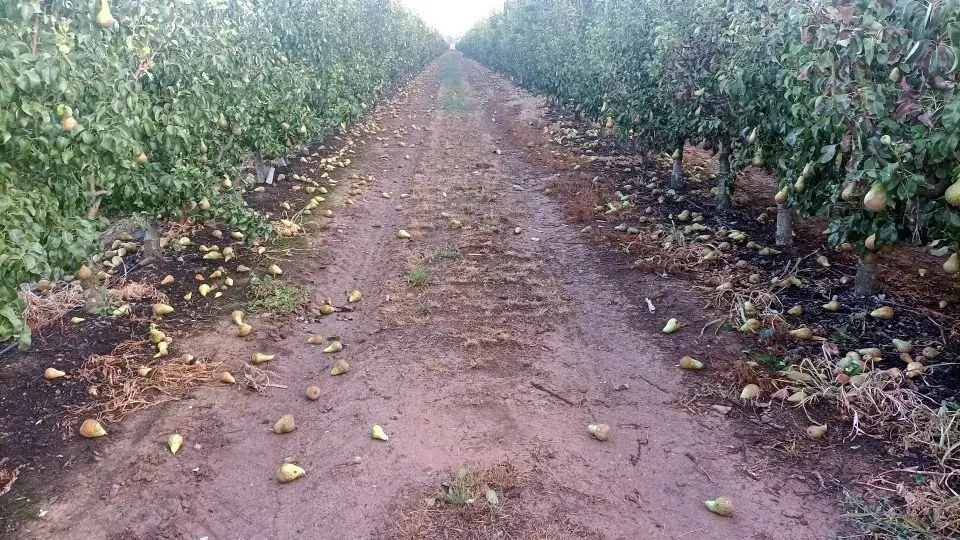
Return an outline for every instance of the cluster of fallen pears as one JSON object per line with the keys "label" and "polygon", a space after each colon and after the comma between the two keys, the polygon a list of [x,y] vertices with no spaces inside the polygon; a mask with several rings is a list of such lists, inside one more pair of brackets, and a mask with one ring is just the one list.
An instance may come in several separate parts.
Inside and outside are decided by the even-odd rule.
{"label": "cluster of fallen pears", "polygon": [[[295,463],[288,462],[281,465],[277,473],[277,480],[282,483],[290,482],[305,475],[306,471]],[[82,424],[79,431],[80,435],[86,438],[104,437],[108,433],[96,419],[86,419]],[[289,414],[283,416],[274,424],[273,431],[278,434],[286,434],[295,431],[297,426],[293,415]],[[165,356],[170,340],[155,325],[151,325],[150,334],[151,340]],[[231,320],[238,328],[238,336],[244,337],[250,334],[251,328],[244,320],[244,311],[236,310],[231,313]],[[170,452],[175,456],[185,442],[181,434],[175,433],[168,436],[167,445]],[[345,359],[337,359],[330,372],[330,376],[338,376],[347,374],[351,368]],[[257,352],[252,357],[253,364],[260,365],[275,360],[276,355]],[[324,353],[332,354],[340,352],[345,348],[340,340],[333,339],[323,349]],[[389,437],[380,425],[374,425],[371,430],[371,439],[388,441]],[[306,398],[314,402],[321,397],[321,389],[313,384],[305,391]],[[155,304],[153,312],[158,317],[174,312],[172,307],[164,304]],[[230,371],[223,371],[219,377],[219,381],[225,384],[236,384],[236,378]],[[50,380],[66,376],[64,372],[48,367],[44,377]],[[347,303],[356,303],[361,301],[363,293],[359,290],[354,290],[348,295]],[[331,300],[327,299],[321,311],[325,316],[337,312]],[[327,340],[319,336],[308,336],[307,343],[315,345],[323,345]],[[142,376],[148,376],[151,369],[145,366],[138,372]],[[184,355],[180,360],[187,363],[194,361],[192,355]]]}
{"label": "cluster of fallen pears", "polygon": [[[912,379],[924,374],[926,370],[925,360],[933,360],[940,356],[941,350],[935,347],[928,346],[919,351],[919,355],[912,356],[917,350],[913,342],[899,339],[891,339],[891,346],[907,366],[903,369],[895,367],[884,370],[873,370],[873,365],[884,357],[884,351],[877,347],[868,347],[850,351],[836,363],[832,370],[833,382],[839,385],[849,385],[855,389],[873,381],[880,381],[885,388],[896,388],[906,379]],[[814,376],[804,371],[789,369],[779,374],[791,382],[791,386],[781,388],[770,395],[771,400],[778,399],[795,406],[802,406],[816,396],[808,387],[815,381]],[[758,400],[762,395],[758,385],[750,383],[744,386],[739,398],[745,402]],[[704,362],[684,355],[679,362],[679,368],[686,370],[700,370],[704,368]],[[806,326],[790,331],[790,335],[799,340],[825,340],[814,335],[812,330]],[[814,425],[808,426],[806,433],[812,439],[821,439],[827,434],[827,425]],[[887,320],[893,317],[893,308],[886,306],[869,313],[875,318]],[[682,326],[676,318],[670,318],[661,332],[668,334],[676,333]],[[841,305],[835,298],[823,307],[828,311],[837,311]],[[800,315],[803,309],[798,306],[787,312],[793,315]],[[750,367],[757,367],[755,362],[749,362]],[[758,331],[759,327],[750,330]]]}

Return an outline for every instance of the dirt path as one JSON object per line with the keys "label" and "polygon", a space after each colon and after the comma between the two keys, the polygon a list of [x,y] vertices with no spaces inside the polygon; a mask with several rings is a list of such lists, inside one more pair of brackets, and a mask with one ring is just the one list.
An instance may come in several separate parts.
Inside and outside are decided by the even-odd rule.
{"label": "dirt path", "polygon": [[[269,366],[278,385],[261,396],[230,388],[203,388],[184,402],[133,418],[100,450],[101,460],[76,468],[83,471],[28,533],[37,538],[387,538],[425,530],[417,516],[422,497],[462,467],[481,468],[508,462],[518,473],[516,487],[503,494],[517,513],[515,537],[638,539],[642,538],[829,538],[838,527],[832,494],[813,495],[810,484],[770,472],[753,478],[744,471],[762,451],[736,438],[729,422],[718,413],[687,410],[677,404],[684,375],[674,365],[700,331],[689,328],[669,339],[656,332],[673,310],[699,308],[685,284],[622,269],[577,234],[578,227],[566,223],[558,203],[542,193],[556,178],[545,165],[539,102],[452,52],[412,83],[378,119],[382,132],[357,146],[349,169],[336,173],[349,183],[351,173],[375,176],[354,206],[338,206],[342,198],[331,197],[336,214],[331,228],[311,235],[307,254],[284,268],[313,284],[317,301],[328,296],[340,302],[352,288],[363,289],[364,298],[355,312],[285,325],[251,343],[213,333],[191,339],[210,358],[234,363],[258,350],[279,355]],[[309,472],[306,478],[280,486],[273,477],[285,458],[294,458]],[[736,516],[726,519],[706,512],[701,501],[725,494],[736,500]],[[346,348],[336,356],[304,343],[308,335],[339,336]],[[603,444],[586,436],[586,425],[594,420],[613,425],[613,439]],[[297,417],[297,431],[277,436],[269,428],[285,412]],[[174,430],[184,434],[187,447],[174,458],[162,443]],[[336,357],[350,361],[351,373],[339,378],[327,375]],[[388,443],[369,439],[373,424],[381,424],[390,436]],[[322,388],[321,400],[309,403],[302,394],[310,383]],[[530,386],[533,381],[555,390],[572,405]],[[396,239],[398,228],[411,232],[410,241]],[[652,298],[659,310],[650,315],[644,298]],[[697,343],[702,353],[722,344]]]}

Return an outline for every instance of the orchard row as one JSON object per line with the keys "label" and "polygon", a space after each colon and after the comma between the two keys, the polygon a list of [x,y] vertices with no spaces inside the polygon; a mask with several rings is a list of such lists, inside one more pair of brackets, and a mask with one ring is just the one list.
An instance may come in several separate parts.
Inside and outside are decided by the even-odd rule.
{"label": "orchard row", "polygon": [[23,305],[18,295],[20,285],[72,274],[99,246],[100,234],[109,221],[138,214],[150,219],[192,216],[216,220],[254,241],[272,233],[268,223],[245,205],[240,194],[246,180],[238,175],[247,166],[293,153],[305,142],[324,138],[359,118],[374,101],[422,68],[447,47],[441,37],[394,3],[386,0],[98,0],[20,0],[0,5],[0,342],[15,336],[30,337],[21,320]]}
{"label": "orchard row", "polygon": [[682,159],[685,144],[701,145],[719,156],[715,205],[729,209],[737,173],[749,166],[766,168],[779,178],[777,236],[780,245],[791,243],[790,215],[828,217],[830,244],[859,252],[858,294],[872,293],[878,255],[899,244],[922,245],[945,258],[944,271],[960,272],[956,243],[960,242],[960,98],[956,90],[960,53],[960,0],[672,0],[518,0],[465,36],[457,48],[527,87],[549,95],[605,124],[647,151],[674,156],[673,188],[683,186]]}

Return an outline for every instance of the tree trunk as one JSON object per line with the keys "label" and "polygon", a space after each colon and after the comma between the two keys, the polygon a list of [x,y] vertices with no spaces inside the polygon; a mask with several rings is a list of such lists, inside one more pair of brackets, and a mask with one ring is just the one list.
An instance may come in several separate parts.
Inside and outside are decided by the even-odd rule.
{"label": "tree trunk", "polygon": [[787,247],[792,246],[793,242],[792,233],[792,208],[785,204],[777,204],[776,232],[776,245],[782,247]]}
{"label": "tree trunk", "polygon": [[716,205],[717,209],[723,211],[727,210],[732,207],[731,194],[732,181],[730,167],[730,160],[731,154],[728,143],[724,142],[721,146],[719,153],[719,169],[716,200]]}
{"label": "tree trunk", "polygon": [[870,264],[866,263],[861,260],[858,265],[857,272],[855,279],[855,287],[854,291],[856,296],[861,297],[865,297],[873,295],[875,291],[875,286],[878,270],[877,262]]}
{"label": "tree trunk", "polygon": [[672,173],[671,178],[670,187],[675,190],[684,187],[684,179],[682,165],[682,158],[683,160],[682,150],[680,150],[679,157],[673,159]]}

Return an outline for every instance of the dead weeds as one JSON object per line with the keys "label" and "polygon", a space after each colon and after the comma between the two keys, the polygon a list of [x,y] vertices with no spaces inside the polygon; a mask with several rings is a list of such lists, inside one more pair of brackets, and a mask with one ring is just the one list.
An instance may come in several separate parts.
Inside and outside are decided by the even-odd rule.
{"label": "dead weeds", "polygon": [[92,355],[81,367],[77,373],[78,377],[90,384],[90,394],[97,396],[97,400],[69,409],[73,418],[65,423],[66,435],[71,435],[76,418],[91,418],[110,423],[118,422],[128,415],[166,402],[179,400],[191,387],[215,380],[216,374],[223,368],[221,363],[184,362],[182,358],[167,357],[159,360],[153,359],[151,343],[146,340],[129,340],[120,343],[110,355]]}
{"label": "dead weeds", "polygon": [[392,540],[437,540],[455,538],[459,540],[552,540],[557,539],[594,538],[579,526],[564,519],[547,520],[534,518],[524,507],[524,497],[532,494],[529,487],[530,475],[507,461],[484,468],[463,468],[453,473],[449,480],[436,487],[429,488],[406,500],[394,511],[386,537]]}
{"label": "dead weeds", "polygon": [[40,295],[32,291],[21,292],[20,296],[26,305],[24,316],[26,323],[34,334],[38,334],[44,329],[62,320],[63,316],[72,310],[84,306],[85,302],[82,291],[75,287],[69,285],[55,290],[48,294]]}

